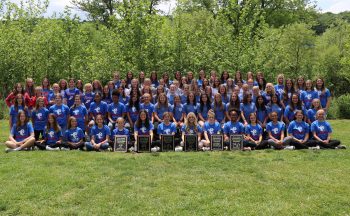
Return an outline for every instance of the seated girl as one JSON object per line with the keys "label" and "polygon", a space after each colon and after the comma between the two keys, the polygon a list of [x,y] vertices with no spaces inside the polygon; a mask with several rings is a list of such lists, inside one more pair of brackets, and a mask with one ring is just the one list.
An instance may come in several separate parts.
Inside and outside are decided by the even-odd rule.
{"label": "seated girl", "polygon": [[243,150],[259,149],[263,149],[267,147],[267,141],[263,140],[263,130],[261,126],[257,123],[257,117],[255,113],[251,113],[249,116],[249,122],[250,122],[245,128],[245,139],[243,143],[244,148]]}
{"label": "seated girl", "polygon": [[110,145],[113,146],[115,141],[115,136],[119,136],[124,135],[122,136],[127,136],[128,142],[127,150],[128,149],[131,147],[130,144],[131,143],[130,138],[130,133],[128,129],[126,128],[125,127],[125,123],[124,118],[120,117],[116,120],[116,127],[112,132],[111,136]]}
{"label": "seated girl", "polygon": [[37,147],[41,150],[51,150],[49,151],[56,150],[60,150],[60,147],[62,147],[62,142],[61,137],[62,139],[62,134],[61,129],[57,122],[56,116],[52,113],[48,114],[46,127],[44,128],[43,139],[43,140],[38,141],[35,143]]}
{"label": "seated girl", "polygon": [[146,110],[142,109],[139,113],[138,119],[135,124],[134,127],[135,148],[137,151],[137,137],[140,135],[149,135],[150,137],[150,141],[152,144],[153,138],[153,134],[154,126],[152,122],[150,121],[149,116]]}
{"label": "seated girl", "polygon": [[69,118],[68,123],[68,128],[65,132],[64,136],[65,140],[65,147],[67,147],[72,150],[75,149],[80,149],[82,150],[84,146],[84,138],[85,136],[83,130],[79,127],[78,126],[78,122],[76,118],[72,116],[72,117]]}
{"label": "seated girl", "polygon": [[29,122],[29,119],[25,112],[21,110],[18,114],[17,116],[17,120],[16,124],[12,126],[10,133],[9,140],[5,142],[5,144],[8,148],[7,147],[6,152],[16,151],[20,151],[20,150],[29,148],[33,146],[35,142],[34,134],[34,130],[31,122]]}
{"label": "seated girl", "polygon": [[266,129],[266,130],[268,134],[268,143],[269,145],[274,147],[274,149],[283,149],[284,147],[284,134],[285,126],[284,122],[280,121],[279,122],[278,114],[276,111],[272,111],[269,116],[271,121],[267,124]]}
{"label": "seated girl", "polygon": [[185,122],[181,129],[182,133],[182,141],[181,146],[184,146],[185,135],[191,134],[193,135],[197,135],[198,141],[198,148],[201,149],[203,148],[203,144],[201,139],[202,129],[198,123],[195,113],[191,112],[189,112],[185,120]]}
{"label": "seated girl", "polygon": [[210,147],[211,143],[211,135],[216,134],[222,134],[222,129],[220,124],[215,118],[215,114],[213,110],[209,110],[208,114],[208,121],[205,122],[203,128],[205,141],[204,139],[203,142],[204,147]]}
{"label": "seated girl", "polygon": [[109,147],[109,138],[111,134],[110,129],[107,125],[104,124],[104,120],[102,115],[101,114],[97,114],[95,118],[96,123],[95,124],[91,129],[90,136],[91,137],[90,142],[85,142],[86,150],[89,151],[95,150],[96,151],[107,150]]}
{"label": "seated girl", "polygon": [[299,110],[298,109],[295,113],[295,120],[291,122],[290,123],[287,130],[288,135],[289,136],[285,138],[285,144],[290,146],[291,147],[286,147],[286,149],[306,149],[309,147],[311,147],[311,143],[309,141],[309,124],[307,124],[304,120],[303,121],[304,117],[303,111]]}

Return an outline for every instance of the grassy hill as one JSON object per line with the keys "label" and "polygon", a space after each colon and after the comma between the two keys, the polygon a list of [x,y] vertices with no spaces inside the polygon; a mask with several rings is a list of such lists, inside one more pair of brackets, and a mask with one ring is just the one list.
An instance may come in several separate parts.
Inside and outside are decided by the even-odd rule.
{"label": "grassy hill", "polygon": [[[328,150],[276,151],[270,150],[246,152],[206,152],[186,153],[180,152],[155,154],[105,153],[71,151],[72,152],[48,152],[38,151],[28,152],[4,153],[5,146],[0,145],[0,182],[1,186],[0,201],[0,215],[350,215],[350,209],[350,150]],[[342,140],[344,144],[349,146],[350,120],[331,121],[334,131],[334,138]],[[8,134],[7,122],[1,121],[0,126],[0,142],[6,141]]]}

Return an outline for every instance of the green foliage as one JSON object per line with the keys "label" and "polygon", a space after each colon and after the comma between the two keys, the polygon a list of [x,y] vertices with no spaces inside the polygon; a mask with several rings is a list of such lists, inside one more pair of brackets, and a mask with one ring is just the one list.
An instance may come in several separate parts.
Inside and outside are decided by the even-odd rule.
{"label": "green foliage", "polygon": [[350,105],[349,107],[350,101],[350,94],[344,94],[337,98],[338,112],[339,118],[350,119]]}

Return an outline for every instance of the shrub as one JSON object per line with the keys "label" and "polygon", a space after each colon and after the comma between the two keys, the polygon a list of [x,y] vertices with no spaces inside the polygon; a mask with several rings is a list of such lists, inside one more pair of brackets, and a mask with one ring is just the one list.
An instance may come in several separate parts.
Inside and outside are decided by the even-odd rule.
{"label": "shrub", "polygon": [[344,94],[346,95],[341,95],[337,100],[338,110],[338,114],[339,118],[350,119],[350,94]]}
{"label": "shrub", "polygon": [[335,119],[339,118],[338,109],[338,101],[335,97],[334,100],[332,97],[331,106],[330,105],[329,109],[327,113],[327,119]]}
{"label": "shrub", "polygon": [[0,120],[4,119],[8,119],[9,117],[9,110],[4,100],[2,98],[0,101]]}

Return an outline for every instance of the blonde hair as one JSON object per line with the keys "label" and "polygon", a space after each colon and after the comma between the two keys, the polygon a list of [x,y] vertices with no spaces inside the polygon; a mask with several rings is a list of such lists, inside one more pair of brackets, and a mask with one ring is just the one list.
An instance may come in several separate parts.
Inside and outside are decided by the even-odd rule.
{"label": "blonde hair", "polygon": [[[197,129],[198,123],[196,115],[192,112],[190,112],[189,114],[188,112],[187,118],[185,120],[185,131],[188,132],[189,132],[190,128],[190,126],[194,126],[194,130],[197,134],[198,130]],[[188,121],[189,117],[194,117],[195,121],[194,119],[194,123],[191,123]]]}

